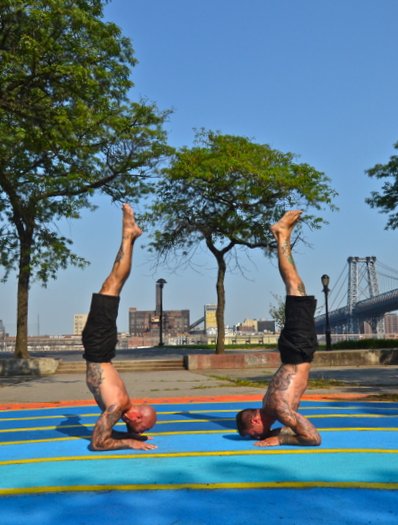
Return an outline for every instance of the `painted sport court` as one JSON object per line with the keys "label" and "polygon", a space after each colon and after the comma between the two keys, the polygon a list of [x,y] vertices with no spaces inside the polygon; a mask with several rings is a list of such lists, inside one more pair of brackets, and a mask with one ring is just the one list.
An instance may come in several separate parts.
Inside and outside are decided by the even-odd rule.
{"label": "painted sport court", "polygon": [[301,412],[312,420],[321,431],[323,443],[319,448],[295,447],[256,448],[252,441],[240,438],[234,428],[235,412],[248,406],[259,406],[259,400],[236,398],[200,398],[152,401],[158,411],[158,422],[151,433],[158,449],[151,451],[135,451],[93,452],[88,449],[90,434],[99,412],[91,402],[64,402],[53,405],[0,406],[0,512],[2,525],[51,525],[55,523],[66,525],[136,524],[143,525],[233,525],[253,523],[306,525],[311,524],[398,524],[398,403],[359,401],[323,401],[307,399],[302,402]]}

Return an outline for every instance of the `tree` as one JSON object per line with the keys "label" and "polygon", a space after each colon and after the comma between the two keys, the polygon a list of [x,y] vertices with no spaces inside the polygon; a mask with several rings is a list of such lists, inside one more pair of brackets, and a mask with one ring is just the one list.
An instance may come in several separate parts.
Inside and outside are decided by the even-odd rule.
{"label": "tree", "polygon": [[[394,212],[398,205],[398,155],[392,155],[388,164],[377,164],[366,172],[368,176],[378,179],[385,179],[381,192],[371,192],[371,197],[364,200],[373,208],[379,208],[381,212],[387,214],[391,212],[386,225],[386,229],[394,229],[398,228],[398,212]],[[398,143],[396,143],[393,148],[398,149]]]}
{"label": "tree", "polygon": [[123,36],[117,26],[102,20],[104,0],[3,0],[0,10],[0,264],[5,268],[4,281],[11,270],[17,269],[18,278],[16,357],[27,358],[27,329],[29,286],[36,277],[44,286],[57,272],[70,264],[81,266],[87,262],[70,251],[71,240],[59,234],[56,221],[61,218],[79,219],[81,208],[94,208],[92,198],[96,192],[102,192],[114,200],[134,199],[147,190],[147,175],[168,151],[163,125],[167,113],[158,112],[156,105],[129,101],[129,91],[133,86],[129,73],[136,62],[131,42]]}
{"label": "tree", "polygon": [[280,331],[283,327],[285,323],[285,302],[283,298],[276,294],[272,294],[277,304],[270,306],[269,311],[271,317],[275,322],[278,331]]}
{"label": "tree", "polygon": [[[196,143],[193,148],[184,147],[175,153],[169,166],[165,168],[157,186],[156,196],[147,218],[155,226],[150,248],[157,252],[159,259],[182,255],[185,262],[190,260],[197,245],[203,242],[216,259],[218,269],[216,282],[217,304],[216,316],[218,331],[216,353],[224,352],[224,321],[225,299],[224,280],[227,267],[227,256],[236,247],[263,249],[267,254],[275,248],[275,241],[269,230],[269,225],[279,218],[285,209],[296,207],[304,210],[310,207],[320,210],[323,204],[333,208],[332,201],[335,193],[330,187],[328,177],[306,164],[294,163],[294,155],[272,149],[267,145],[255,143],[244,137],[225,135],[208,131],[199,131],[196,136]],[[322,218],[308,215],[305,222],[313,227],[320,227]]]}

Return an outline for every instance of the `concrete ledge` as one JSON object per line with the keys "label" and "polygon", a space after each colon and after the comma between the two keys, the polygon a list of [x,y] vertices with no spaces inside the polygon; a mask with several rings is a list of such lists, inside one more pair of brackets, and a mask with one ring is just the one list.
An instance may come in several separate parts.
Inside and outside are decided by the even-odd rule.
{"label": "concrete ledge", "polygon": [[[279,352],[275,351],[267,351],[267,352],[232,354],[188,355],[184,356],[184,365],[187,370],[220,369],[272,368],[280,366],[280,359]],[[315,355],[313,363],[314,368],[318,367],[361,366],[398,365],[398,349],[376,349],[372,350],[344,350],[318,351]]]}
{"label": "concrete ledge", "polygon": [[280,357],[278,352],[263,352],[253,353],[250,352],[242,354],[210,354],[202,355],[196,354],[184,356],[184,367],[189,370],[214,369],[240,369],[247,368],[270,367],[276,367],[280,365]]}
{"label": "concrete ledge", "polygon": [[315,354],[313,365],[314,367],[335,366],[367,366],[390,365],[398,365],[398,349],[377,349],[355,350],[342,350],[320,351]]}
{"label": "concrete ledge", "polygon": [[52,375],[56,372],[59,364],[59,360],[51,358],[38,358],[22,359],[11,358],[7,359],[0,359],[0,376],[6,377],[13,376],[31,376],[36,377]]}

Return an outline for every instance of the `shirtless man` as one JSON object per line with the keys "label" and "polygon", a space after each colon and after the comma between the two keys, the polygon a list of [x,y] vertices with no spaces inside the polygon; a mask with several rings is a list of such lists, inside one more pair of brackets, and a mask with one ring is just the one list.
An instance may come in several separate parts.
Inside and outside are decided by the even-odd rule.
{"label": "shirtless man", "polygon": [[[258,446],[297,445],[318,446],[321,442],[321,437],[312,423],[298,412],[299,403],[307,386],[311,364],[317,345],[317,341],[313,319],[316,305],[315,297],[306,295],[304,284],[297,272],[291,253],[291,234],[302,212],[298,210],[288,212],[270,228],[277,242],[278,263],[280,273],[286,287],[285,324],[280,336],[278,343],[282,364],[271,380],[260,409],[245,409],[238,413],[236,417],[238,431],[241,436],[248,436],[259,441],[254,444]],[[270,430],[276,420],[285,426]]]}
{"label": "shirtless man", "polygon": [[[106,450],[129,449],[151,450],[158,447],[146,442],[148,438],[140,434],[150,429],[156,423],[156,412],[151,406],[144,404],[132,404],[123,381],[111,361],[115,356],[115,349],[117,341],[117,331],[116,322],[121,290],[130,272],[131,268],[134,242],[143,232],[136,223],[133,210],[129,205],[123,204],[122,241],[111,272],[98,293],[93,294],[87,322],[82,335],[84,350],[83,358],[86,359],[86,383],[102,412],[95,425],[91,440],[92,449],[100,451]],[[121,418],[127,425],[127,432],[117,432],[112,429]]]}

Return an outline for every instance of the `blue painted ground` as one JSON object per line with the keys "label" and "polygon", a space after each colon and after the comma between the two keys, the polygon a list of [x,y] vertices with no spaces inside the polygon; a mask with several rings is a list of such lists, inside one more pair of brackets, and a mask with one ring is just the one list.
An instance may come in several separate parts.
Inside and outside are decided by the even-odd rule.
{"label": "blue painted ground", "polygon": [[302,403],[301,412],[312,420],[320,430],[323,441],[321,447],[290,447],[260,448],[253,446],[253,441],[240,438],[235,431],[234,417],[237,411],[247,406],[248,402],[171,404],[158,405],[158,422],[151,434],[158,449],[151,451],[135,451],[93,452],[88,449],[90,432],[99,414],[95,406],[77,406],[9,411],[0,411],[0,509],[2,525],[19,525],[27,521],[32,525],[101,525],[105,524],[174,525],[233,525],[255,523],[300,525],[340,523],[346,525],[363,524],[398,525],[398,404],[369,402],[322,402],[308,401]]}

